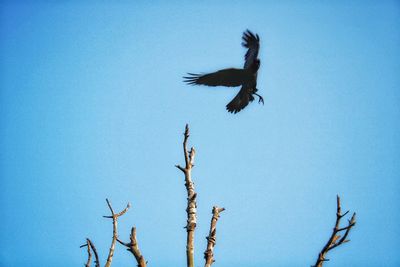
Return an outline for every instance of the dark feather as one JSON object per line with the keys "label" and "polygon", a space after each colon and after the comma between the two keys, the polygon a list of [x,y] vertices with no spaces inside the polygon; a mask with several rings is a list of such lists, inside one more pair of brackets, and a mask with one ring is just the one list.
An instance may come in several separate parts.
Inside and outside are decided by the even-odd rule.
{"label": "dark feather", "polygon": [[246,71],[242,69],[237,69],[232,68],[220,70],[216,72],[207,74],[198,74],[188,73],[189,76],[183,77],[185,82],[192,85],[197,85],[218,86],[222,86],[233,87],[240,86],[244,83],[252,79],[251,74]]}
{"label": "dark feather", "polygon": [[254,100],[254,96],[250,93],[251,89],[247,87],[243,86],[235,97],[227,104],[226,109],[230,112],[235,114],[245,108],[248,104]]}
{"label": "dark feather", "polygon": [[243,39],[242,45],[248,49],[245,55],[245,61],[244,68],[246,69],[251,67],[252,65],[257,59],[258,54],[259,50],[259,43],[260,39],[257,33],[255,36],[251,31],[247,30],[246,30],[243,35],[242,39]]}

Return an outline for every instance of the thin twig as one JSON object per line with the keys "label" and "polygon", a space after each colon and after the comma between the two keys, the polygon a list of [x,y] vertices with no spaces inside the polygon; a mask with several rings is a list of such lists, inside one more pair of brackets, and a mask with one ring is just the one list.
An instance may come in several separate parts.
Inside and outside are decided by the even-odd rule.
{"label": "thin twig", "polygon": [[95,256],[95,265],[96,267],[100,267],[99,259],[97,251],[94,245],[90,239],[88,237],[87,239],[87,243],[83,245],[79,246],[82,248],[83,247],[87,247],[88,257],[87,263],[85,265],[86,267],[90,267],[91,261],[91,256],[92,258],[91,251],[92,250]]}
{"label": "thin twig", "polygon": [[[350,220],[348,220],[348,225],[345,227],[340,228],[340,221],[346,214],[347,216],[348,211],[343,214],[341,212],[341,207],[340,198],[337,194],[337,209],[335,226],[333,229],[332,235],[330,237],[328,241],[319,254],[316,263],[312,266],[315,267],[322,267],[324,262],[330,260],[325,258],[328,252],[329,251],[339,246],[344,243],[351,241],[347,239],[346,239],[349,233],[352,228],[356,224],[356,220],[355,219],[356,213],[353,213],[353,214]],[[345,232],[342,238],[341,236],[337,234],[342,231],[346,231]]]}
{"label": "thin twig", "polygon": [[134,256],[136,260],[138,265],[136,266],[141,267],[146,267],[147,263],[141,253],[139,249],[136,237],[136,228],[134,227],[132,227],[130,237],[130,243],[125,243],[118,239],[117,240],[119,243],[127,247],[127,250],[131,252]]}
{"label": "thin twig", "polygon": [[95,256],[95,267],[100,267],[100,264],[98,254],[96,248],[93,243],[89,238],[88,240],[91,246],[91,250],[92,249]]}
{"label": "thin twig", "polygon": [[91,247],[89,239],[85,240],[87,241],[87,243],[83,245],[80,246],[80,248],[85,247],[87,247],[87,251],[88,255],[87,264],[86,262],[85,267],[90,267],[92,256],[91,251]]}
{"label": "thin twig", "polygon": [[106,199],[107,204],[110,210],[112,215],[110,216],[102,216],[105,218],[112,218],[113,220],[113,235],[111,245],[109,251],[108,258],[107,256],[107,261],[105,265],[105,267],[110,267],[112,262],[113,254],[114,256],[115,244],[118,237],[117,227],[118,225],[118,221],[117,223],[118,217],[119,217],[126,213],[127,211],[130,207],[130,203],[128,203],[125,209],[120,212],[116,214],[115,213],[108,199]]}
{"label": "thin twig", "polygon": [[207,239],[207,248],[205,252],[204,253],[205,263],[205,267],[211,267],[214,261],[215,262],[213,253],[214,247],[216,243],[216,225],[219,218],[219,214],[226,209],[224,208],[219,208],[216,206],[214,206],[212,212],[213,215],[211,221],[209,235],[206,239]]}
{"label": "thin twig", "polygon": [[183,146],[185,161],[185,169],[179,165],[175,166],[184,173],[185,177],[185,185],[187,192],[187,206],[186,210],[187,214],[187,223],[186,227],[187,233],[187,244],[186,248],[187,260],[187,267],[194,267],[194,236],[197,220],[196,216],[197,210],[196,197],[197,195],[194,188],[194,184],[191,177],[191,170],[194,165],[195,149],[192,147],[189,152],[187,149],[187,143],[189,136],[189,128],[187,124],[186,124],[184,136]]}

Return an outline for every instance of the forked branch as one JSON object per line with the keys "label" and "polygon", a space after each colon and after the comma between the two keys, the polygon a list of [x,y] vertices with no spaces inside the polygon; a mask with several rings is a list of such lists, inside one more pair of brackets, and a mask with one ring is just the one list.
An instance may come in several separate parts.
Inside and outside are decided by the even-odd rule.
{"label": "forked branch", "polygon": [[117,241],[118,235],[117,229],[118,223],[118,217],[119,217],[126,213],[127,211],[130,207],[130,203],[128,203],[125,209],[118,213],[115,213],[108,199],[106,199],[107,204],[111,212],[111,216],[102,216],[105,218],[111,218],[113,221],[113,235],[111,245],[109,251],[108,258],[107,256],[107,261],[105,265],[105,267],[110,267],[112,262],[112,259],[114,254],[116,239]]}
{"label": "forked branch", "polygon": [[91,246],[88,238],[87,241],[87,243],[83,245],[80,246],[80,248],[85,247],[87,247],[88,259],[86,265],[85,263],[85,267],[90,267],[92,257],[91,250]]}
{"label": "forked branch", "polygon": [[[328,241],[319,254],[316,262],[313,267],[322,267],[324,262],[330,260],[325,258],[329,251],[351,240],[346,239],[349,233],[352,228],[356,223],[355,217],[356,213],[353,214],[350,220],[348,220],[348,226],[340,228],[340,221],[343,217],[347,215],[349,211],[348,211],[343,214],[341,212],[341,207],[340,198],[341,197],[337,196],[337,209],[335,226],[333,230],[332,234]],[[344,231],[343,236],[337,234]]]}
{"label": "forked branch", "polygon": [[187,260],[187,267],[194,267],[194,234],[196,226],[197,220],[196,216],[197,210],[196,197],[197,195],[194,188],[194,184],[191,177],[191,170],[194,165],[195,149],[192,147],[189,152],[187,149],[187,143],[189,136],[189,128],[187,124],[186,124],[184,136],[183,146],[185,161],[185,167],[181,167],[179,164],[175,166],[184,173],[185,177],[185,185],[187,192],[187,206],[186,210],[187,214],[187,223],[186,227],[187,235],[187,244],[186,248]]}
{"label": "forked branch", "polygon": [[209,235],[210,236],[206,237],[207,241],[207,248],[205,252],[204,253],[205,263],[205,267],[211,267],[214,261],[215,262],[213,253],[214,247],[216,243],[216,225],[219,218],[219,214],[226,209],[224,208],[219,208],[216,206],[214,206],[212,212],[213,215],[211,221]]}
{"label": "forked branch", "polygon": [[141,253],[139,249],[136,237],[136,228],[134,227],[132,227],[130,237],[130,243],[125,243],[123,242],[119,239],[117,239],[118,242],[128,248],[126,249],[131,252],[134,256],[136,260],[138,265],[136,266],[141,267],[146,267],[147,263]]}
{"label": "forked branch", "polygon": [[82,248],[83,247],[87,247],[88,257],[87,264],[86,262],[85,267],[90,267],[91,261],[92,256],[91,251],[92,250],[95,256],[95,265],[96,267],[100,267],[98,255],[97,251],[94,245],[91,241],[91,240],[87,238],[87,243],[83,245],[79,246]]}

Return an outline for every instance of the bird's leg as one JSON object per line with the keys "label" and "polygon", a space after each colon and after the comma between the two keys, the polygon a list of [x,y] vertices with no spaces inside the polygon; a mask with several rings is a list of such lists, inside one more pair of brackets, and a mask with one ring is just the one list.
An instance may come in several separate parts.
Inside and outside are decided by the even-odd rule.
{"label": "bird's leg", "polygon": [[264,106],[264,100],[262,96],[256,93],[253,94],[259,97],[259,99],[258,103],[262,103]]}

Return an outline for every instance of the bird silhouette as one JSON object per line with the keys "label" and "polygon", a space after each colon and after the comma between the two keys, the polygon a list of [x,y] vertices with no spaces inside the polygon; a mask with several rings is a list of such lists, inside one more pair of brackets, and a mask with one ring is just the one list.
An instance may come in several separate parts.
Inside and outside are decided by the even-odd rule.
{"label": "bird silhouette", "polygon": [[225,106],[227,110],[232,113],[236,113],[245,108],[248,104],[254,100],[254,95],[259,96],[259,101],[257,102],[264,104],[263,97],[257,94],[258,89],[256,88],[257,84],[257,73],[260,66],[260,60],[256,57],[258,56],[260,39],[257,33],[254,35],[251,31],[247,30],[243,34],[243,40],[242,44],[247,50],[245,57],[245,61],[243,69],[233,68],[229,68],[206,74],[200,74],[188,73],[189,76],[183,77],[185,82],[191,85],[221,86],[234,87],[242,86],[237,95]]}

